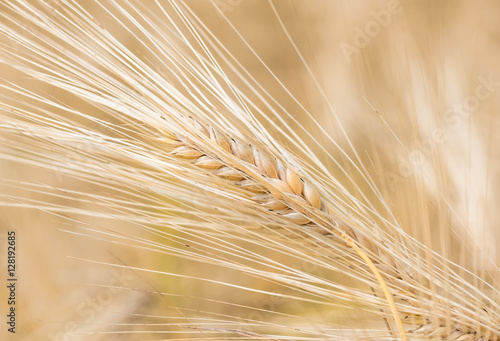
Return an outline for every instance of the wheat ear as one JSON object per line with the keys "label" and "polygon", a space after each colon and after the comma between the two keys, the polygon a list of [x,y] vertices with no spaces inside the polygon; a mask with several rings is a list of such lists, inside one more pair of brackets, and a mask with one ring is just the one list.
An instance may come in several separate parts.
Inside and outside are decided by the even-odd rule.
{"label": "wheat ear", "polygon": [[[217,82],[217,76],[223,79],[237,95],[241,95],[220,70],[209,50],[204,57],[185,39],[180,42],[195,57],[187,58],[163,36],[182,37],[148,22],[151,31],[166,34],[150,35],[141,23],[144,19],[137,7],[127,10],[115,1],[99,2],[107,11],[121,13],[130,27],[117,19],[119,27],[128,30],[132,27],[145,34],[140,44],[158,48],[152,54],[162,66],[177,74],[172,82],[154,70],[148,59],[137,56],[100,26],[77,2],[65,1],[66,7],[55,9],[42,0],[38,7],[20,0],[6,6],[10,12],[1,13],[0,32],[26,50],[17,51],[13,46],[2,46],[0,58],[2,62],[38,80],[65,91],[109,115],[107,121],[96,118],[91,123],[103,126],[106,132],[97,132],[75,123],[67,116],[87,119],[88,115],[41,94],[37,95],[19,85],[3,84],[2,89],[24,101],[2,103],[2,109],[9,112],[0,128],[15,137],[8,140],[9,149],[2,150],[3,156],[27,164],[41,165],[48,168],[61,164],[61,172],[109,187],[125,182],[123,191],[135,199],[127,202],[121,198],[88,195],[89,201],[118,206],[128,202],[133,208],[122,218],[133,223],[148,221],[142,216],[147,212],[153,217],[156,213],[137,203],[135,192],[162,195],[177,200],[198,214],[198,208],[210,210],[209,205],[192,203],[185,195],[188,190],[209,189],[218,193],[205,193],[205,202],[214,199],[228,210],[216,215],[202,213],[199,220],[166,214],[160,225],[178,232],[190,233],[193,240],[210,237],[221,245],[233,247],[235,251],[218,258],[207,252],[186,251],[187,245],[176,248],[153,241],[139,240],[143,247],[177,254],[190,260],[203,260],[309,293],[329,301],[338,301],[349,307],[355,306],[385,320],[389,330],[395,324],[400,338],[449,340],[496,341],[500,339],[500,306],[478,288],[485,287],[499,293],[475,276],[478,286],[465,282],[453,268],[463,270],[430,250],[390,222],[368,224],[373,217],[359,206],[349,206],[357,198],[346,192],[344,201],[332,195],[337,186],[333,177],[326,181],[297,166],[300,162],[292,156],[276,152],[278,143],[271,138],[260,139],[263,127],[231,99]],[[239,247],[239,241],[275,246],[291,257],[310,256],[310,248],[319,248],[317,264],[359,281],[364,287],[340,285],[326,278],[319,278],[271,259],[254,258],[267,267],[266,272],[230,259],[252,251]],[[230,221],[238,213],[247,221],[260,217],[259,226],[271,229],[281,238],[271,239],[261,230],[247,232],[246,239],[229,239],[241,228]],[[92,145],[97,152],[80,152],[78,163],[68,165],[49,154],[63,155],[74,148],[74,141]],[[43,43],[20,28],[22,19],[30,21],[45,34]],[[277,339],[273,336],[227,328],[223,331],[264,339]],[[157,198],[157,210],[177,213],[175,204]],[[203,92],[197,97],[190,87],[192,79],[215,98],[209,101]],[[220,229],[196,229],[200,219],[212,228],[211,222],[226,224]],[[173,12],[186,19],[174,0],[172,13],[158,7],[167,19]],[[129,241],[134,237],[101,230],[101,234]],[[18,201],[30,202],[33,208],[48,210],[42,203],[13,196]],[[235,138],[233,121],[249,127]],[[45,160],[38,160],[31,152],[36,148],[43,149]],[[77,209],[55,206],[54,211],[80,213]],[[140,179],[153,185],[150,193],[140,186]],[[396,334],[390,331],[377,334],[391,340]],[[163,230],[147,227],[157,235],[168,235]],[[195,98],[183,95],[176,87],[182,87]],[[245,203],[230,209],[235,198]],[[348,207],[358,207],[360,212],[348,213]],[[27,100],[33,101],[41,107],[24,105]],[[160,148],[152,142],[156,138],[162,141]],[[279,229],[292,232],[292,237]],[[141,18],[138,22],[130,12]],[[217,105],[225,110],[213,110]],[[247,141],[241,137],[249,133]],[[55,113],[45,109],[48,105]]]}
{"label": "wheat ear", "polygon": [[[434,309],[430,306],[424,307],[415,301],[423,296],[432,306],[440,301],[431,294],[431,283],[424,277],[415,278],[411,271],[388,252],[379,248],[357,230],[355,226],[349,226],[338,217],[332,216],[318,189],[290,165],[274,156],[269,156],[251,145],[247,145],[218,131],[210,125],[206,126],[191,118],[193,130],[189,137],[171,134],[163,140],[173,149],[171,153],[177,157],[188,160],[195,166],[205,169],[247,191],[250,198],[289,223],[299,225],[305,229],[342,240],[357,253],[377,279],[387,300],[402,340],[407,340],[406,330],[403,326],[402,318],[413,334],[428,337],[450,338],[452,340],[484,340],[495,341],[500,340],[499,336],[487,336],[492,334],[489,327],[497,323],[486,310],[479,312],[483,326],[474,326],[475,317],[457,307],[453,309],[452,320],[455,321],[451,329],[446,327],[446,320],[442,319],[435,321],[423,318],[423,313],[414,313],[415,308]],[[418,289],[406,281],[414,281],[420,280],[422,286]],[[394,298],[402,303],[397,306],[394,302]],[[387,282],[391,282],[393,293],[389,288]],[[415,329],[415,321],[420,321],[419,326]],[[381,276],[379,269],[386,275]],[[424,289],[428,292],[419,291]]]}

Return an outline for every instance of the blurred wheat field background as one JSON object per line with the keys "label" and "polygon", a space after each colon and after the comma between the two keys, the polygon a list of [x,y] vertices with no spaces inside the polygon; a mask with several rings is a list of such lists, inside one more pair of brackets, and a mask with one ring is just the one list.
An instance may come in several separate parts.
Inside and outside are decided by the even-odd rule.
{"label": "blurred wheat field background", "polygon": [[[0,185],[2,253],[6,255],[7,231],[17,231],[17,330],[14,336],[3,323],[1,334],[12,340],[276,340],[498,340],[500,336],[498,227],[499,151],[498,119],[500,78],[498,48],[500,5],[493,1],[272,1],[24,1],[2,1],[0,13],[1,108]],[[288,222],[252,202],[241,190],[184,160],[175,160],[167,140],[184,141],[177,123],[193,121],[207,131],[213,127],[244,145],[257,146],[262,154],[279,155],[322,193],[329,214],[340,220],[339,236],[353,238],[362,253],[314,226]],[[6,279],[2,284],[1,314],[8,314]],[[379,270],[391,296],[387,298],[369,262]],[[321,212],[307,217],[321,227]],[[360,253],[371,256],[365,265]],[[41,55],[34,50],[35,45],[45,49]],[[6,257],[2,255],[2,269],[7,269]],[[169,47],[172,60],[162,54]],[[169,123],[177,129],[171,137]]]}

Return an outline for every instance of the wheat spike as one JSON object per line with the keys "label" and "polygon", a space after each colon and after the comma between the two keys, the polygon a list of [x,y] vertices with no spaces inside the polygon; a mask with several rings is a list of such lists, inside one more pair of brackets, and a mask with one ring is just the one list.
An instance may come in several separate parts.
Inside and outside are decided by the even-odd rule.
{"label": "wheat spike", "polygon": [[[172,154],[178,157],[191,160],[194,165],[212,171],[215,175],[233,182],[236,186],[246,189],[252,199],[293,223],[304,225],[311,223],[315,216],[319,213],[326,217],[328,213],[327,207],[322,201],[318,190],[310,183],[305,181],[293,170],[292,166],[284,164],[275,158],[270,157],[250,145],[246,145],[236,140],[225,136],[210,126],[206,128],[197,123],[197,126],[203,127],[199,132],[203,135],[199,136],[205,140],[198,144],[182,137],[171,140],[173,146],[182,144],[173,150]],[[219,156],[222,152],[229,153],[236,164],[229,164],[221,160]],[[219,149],[219,153],[215,152],[211,153],[206,144],[208,139]],[[328,234],[329,232],[326,228],[323,233]]]}
{"label": "wheat spike", "polygon": [[[497,324],[486,309],[480,313],[479,320],[484,322],[483,326],[475,327],[472,320],[462,322],[467,315],[460,307],[454,307],[451,318],[454,323],[451,331],[446,327],[447,321],[441,318],[436,322],[422,317],[421,313],[414,313],[415,309],[434,310],[440,303],[439,299],[432,297],[430,284],[424,277],[416,278],[405,266],[392,256],[390,252],[380,250],[377,246],[356,232],[356,228],[346,224],[337,217],[331,216],[317,189],[309,182],[300,177],[291,167],[273,157],[269,157],[254,147],[246,145],[219,132],[212,127],[207,128],[195,121],[194,126],[198,127],[199,134],[192,134],[203,139],[199,144],[181,137],[170,139],[172,145],[179,146],[172,153],[178,157],[191,160],[194,165],[211,170],[216,175],[232,182],[239,187],[243,181],[247,189],[249,185],[254,190],[249,190],[249,197],[291,223],[304,226],[304,228],[326,235],[335,235],[345,239],[347,245],[358,250],[357,245],[370,252],[374,252],[375,259],[369,259],[364,253],[360,253],[368,266],[376,264],[386,276],[380,283],[386,285],[385,280],[394,286],[392,295],[401,303],[395,308],[395,319],[401,318],[408,324],[412,334],[428,337],[450,338],[454,340],[483,340],[490,333],[487,326]],[[225,152],[237,159],[237,164],[227,164],[219,158],[220,153],[214,152],[208,156],[206,139],[210,139],[218,147],[220,152]],[[427,306],[417,303],[418,299],[423,299],[435,307]],[[408,283],[419,279],[422,283],[420,287]],[[498,336],[486,339],[493,341],[499,340]],[[406,335],[403,331],[402,339],[406,339]],[[419,326],[411,330],[414,325]],[[378,270],[374,270],[378,275]]]}
{"label": "wheat spike", "polygon": [[[448,258],[445,239],[439,252],[433,250],[434,226],[421,226],[423,233],[413,233],[400,224],[398,214],[385,191],[386,183],[375,178],[377,159],[386,156],[374,154],[365,159],[354,143],[328,100],[328,115],[313,114],[296,99],[253,49],[214,1],[215,11],[277,83],[308,120],[302,122],[272,98],[184,1],[153,2],[96,0],[93,7],[83,1],[14,0],[0,4],[0,62],[10,74],[0,81],[1,137],[0,158],[15,171],[2,174],[1,206],[44,214],[44,222],[55,220],[56,228],[72,238],[53,244],[65,249],[71,259],[100,275],[86,279],[94,289],[78,289],[85,298],[74,298],[72,323],[56,328],[64,340],[78,333],[91,339],[113,335],[131,340],[158,337],[167,339],[338,340],[407,340],[500,341],[500,299],[498,266],[473,268],[466,259]],[[270,11],[323,97],[328,97],[290,35],[273,2],[269,2]],[[407,197],[407,206],[418,206],[424,216],[433,212],[427,198],[416,200]],[[97,245],[105,245],[121,255],[108,259]],[[459,243],[477,257],[476,245],[465,238]],[[24,331],[23,338],[47,338],[35,329]],[[90,246],[79,250],[77,241],[88,241]],[[31,169],[33,180],[18,169]],[[111,318],[103,314],[109,307],[116,314]],[[24,227],[22,237],[27,236],[33,227]],[[414,187],[425,187],[424,179]],[[342,132],[332,138],[334,129]],[[266,298],[262,304],[255,297]]]}

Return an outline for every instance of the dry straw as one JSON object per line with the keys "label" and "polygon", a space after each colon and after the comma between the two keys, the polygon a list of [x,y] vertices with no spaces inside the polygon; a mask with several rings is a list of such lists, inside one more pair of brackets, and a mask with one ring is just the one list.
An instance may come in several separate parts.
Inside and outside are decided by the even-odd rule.
{"label": "dry straw", "polygon": [[[76,227],[63,229],[90,239],[103,240],[141,256],[152,253],[153,264],[167,256],[185,262],[177,268],[125,264],[84,257],[91,264],[129,269],[137,274],[158,276],[149,290],[157,302],[167,301],[169,308],[158,316],[138,310],[120,325],[91,320],[90,326],[108,325],[111,331],[102,332],[139,340],[149,333],[168,339],[343,340],[500,340],[500,310],[497,286],[498,268],[488,275],[447,259],[400,226],[384,196],[383,187],[372,179],[358,153],[348,154],[307,111],[314,130],[323,137],[319,138],[298,127],[292,114],[278,113],[279,104],[265,99],[267,94],[183,1],[147,4],[100,0],[90,7],[79,1],[18,1],[2,3],[0,33],[3,37],[0,60],[13,74],[28,76],[35,84],[2,80],[2,159],[64,176],[55,186],[25,179],[4,179],[3,205],[25,207],[54,214]],[[96,226],[98,219],[129,224],[131,229]],[[196,282],[196,289],[177,291],[163,284]],[[250,297],[265,296],[273,306],[252,305]],[[203,294],[203,287],[214,288],[221,290],[217,296]],[[326,143],[338,147],[341,152],[324,154]],[[140,324],[143,319],[161,319],[162,323]],[[360,186],[368,186],[373,196],[364,196]],[[204,273],[204,266],[227,274]],[[222,9],[215,7],[222,21],[227,20]],[[225,297],[225,290],[240,293]],[[277,307],[273,298],[286,301]],[[92,330],[89,339],[101,335]],[[128,328],[139,325],[139,333]]]}

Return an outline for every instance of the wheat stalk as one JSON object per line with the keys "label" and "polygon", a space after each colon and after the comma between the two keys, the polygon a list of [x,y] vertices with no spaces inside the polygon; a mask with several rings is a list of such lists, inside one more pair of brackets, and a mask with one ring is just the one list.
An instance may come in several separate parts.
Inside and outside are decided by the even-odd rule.
{"label": "wheat stalk", "polygon": [[[282,295],[288,299],[356,309],[378,319],[377,328],[364,330],[376,339],[500,340],[500,307],[494,298],[498,291],[479,276],[473,275],[471,284],[462,277],[467,270],[432,251],[344,188],[318,159],[310,156],[311,163],[294,155],[272,137],[249,109],[253,104],[228,78],[212,53],[221,49],[182,2],[172,2],[171,7],[157,6],[163,18],[171,21],[172,31],[145,20],[139,4],[121,4],[111,1],[97,2],[123,29],[141,35],[140,42],[161,65],[175,75],[169,78],[152,68],[152,62],[138,56],[103,29],[78,2],[68,1],[56,7],[43,0],[34,4],[22,1],[4,4],[0,33],[15,45],[2,45],[0,61],[33,78],[67,92],[103,112],[104,119],[94,117],[50,97],[7,82],[1,84],[5,94],[1,107],[5,113],[1,128],[7,145],[2,151],[3,159],[48,168],[106,189],[118,186],[116,195],[95,195],[79,190],[66,190],[42,200],[31,199],[29,195],[4,195],[6,205],[20,204],[49,212],[105,217],[109,210],[114,218],[133,223],[156,236],[180,243],[177,247],[119,231],[105,231],[81,223],[82,235],[110,240],[119,244],[219,266],[294,289],[297,295]],[[249,339],[345,339],[341,332],[330,327],[298,326],[247,319],[235,320],[229,314],[213,315],[208,324],[187,309],[187,322],[174,322],[179,328],[193,330],[201,340],[205,334],[228,335]],[[356,282],[343,284],[288,265],[286,261],[270,258],[253,251],[245,243],[284,255],[290,259],[302,259]],[[57,195],[68,200],[77,197],[102,209],[79,210],[56,202]],[[295,141],[307,155],[309,146],[290,134],[292,127],[275,125],[271,128],[281,129],[283,138]],[[194,46],[173,18],[174,14],[187,24],[185,30],[200,42],[202,52]],[[13,183],[12,187],[21,187],[30,193],[45,192],[37,183]],[[228,281],[219,284],[251,293],[264,291]],[[191,278],[187,275],[126,266],[130,269]],[[38,30],[34,34],[23,30],[23,21],[30,21]],[[78,157],[70,163],[59,158],[70,151]],[[363,330],[352,329],[348,337],[363,337]],[[192,190],[202,190],[201,196],[192,200]],[[90,151],[78,149],[79,144],[93,147]],[[96,261],[110,267],[122,265]],[[243,326],[255,327],[256,331],[243,330]],[[184,247],[186,243],[196,247],[191,251]],[[141,202],[143,194],[151,202]],[[91,124],[80,123],[90,118]],[[493,294],[482,292],[485,287]]]}

